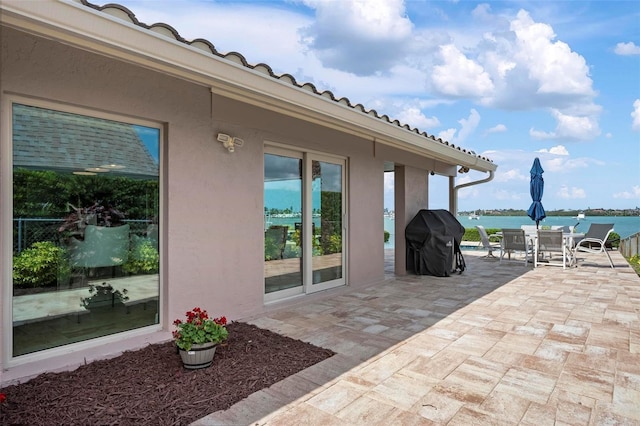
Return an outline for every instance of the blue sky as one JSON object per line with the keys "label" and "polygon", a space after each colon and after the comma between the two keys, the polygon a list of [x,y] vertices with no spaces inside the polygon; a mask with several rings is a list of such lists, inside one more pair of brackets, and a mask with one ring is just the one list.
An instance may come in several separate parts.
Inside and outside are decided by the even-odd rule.
{"label": "blue sky", "polygon": [[[530,168],[535,157],[539,157],[544,171],[545,189],[542,201],[546,209],[640,208],[640,1],[513,1],[503,2],[396,0],[208,1],[120,1],[147,25],[162,21],[172,26],[186,39],[206,38],[221,52],[239,51],[251,64],[266,63],[277,73],[290,73],[301,83],[307,82],[369,108],[491,159],[499,166],[493,181],[459,191],[459,210],[502,208],[527,209],[531,202],[528,186]],[[429,208],[447,208],[446,179],[433,177]],[[386,176],[385,207],[393,208],[393,175]],[[457,177],[456,184],[485,178],[484,174],[471,172]]]}

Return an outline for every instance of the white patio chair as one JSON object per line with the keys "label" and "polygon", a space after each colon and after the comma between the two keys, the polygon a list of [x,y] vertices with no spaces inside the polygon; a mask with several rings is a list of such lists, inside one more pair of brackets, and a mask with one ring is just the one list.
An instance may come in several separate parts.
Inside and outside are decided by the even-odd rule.
{"label": "white patio chair", "polygon": [[524,265],[526,266],[529,261],[534,262],[531,258],[532,254],[532,249],[530,246],[529,241],[523,229],[502,229],[502,235],[500,257],[501,263],[504,259],[504,255],[508,255],[508,260],[511,260],[511,254],[520,253],[524,256]]}
{"label": "white patio chair", "polygon": [[600,224],[592,223],[584,237],[577,242],[573,251],[573,255],[575,258],[577,267],[577,253],[580,252],[590,253],[594,254],[603,253],[607,256],[611,268],[615,268],[610,256],[606,248],[606,242],[610,234],[614,231],[613,224]]}
{"label": "white patio chair", "polygon": [[483,247],[488,250],[487,255],[483,258],[497,259],[493,254],[493,250],[500,250],[500,243],[498,242],[492,243],[484,227],[485,226],[477,225],[476,228],[478,229],[481,240]]}
{"label": "white patio chair", "polygon": [[[566,244],[562,229],[558,229],[556,230],[538,230],[536,241],[534,260],[534,267],[546,265],[551,266],[560,266],[564,269],[571,264],[571,249]],[[553,255],[560,253],[562,257],[562,262],[554,261]],[[548,255],[548,259],[545,259],[545,255]]]}
{"label": "white patio chair", "polygon": [[538,227],[537,229],[536,225],[521,225],[521,229],[525,231],[525,234],[529,235],[533,235],[536,234]]}

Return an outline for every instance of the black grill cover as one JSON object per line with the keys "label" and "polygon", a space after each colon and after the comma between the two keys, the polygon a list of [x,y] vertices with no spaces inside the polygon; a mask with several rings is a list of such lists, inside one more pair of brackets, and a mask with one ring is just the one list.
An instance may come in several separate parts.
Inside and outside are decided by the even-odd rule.
{"label": "black grill cover", "polygon": [[462,258],[459,248],[465,229],[455,217],[448,210],[420,210],[416,216],[410,221],[405,230],[405,235],[407,246],[407,270],[420,275],[432,275],[442,277],[448,276],[457,269],[458,256]]}

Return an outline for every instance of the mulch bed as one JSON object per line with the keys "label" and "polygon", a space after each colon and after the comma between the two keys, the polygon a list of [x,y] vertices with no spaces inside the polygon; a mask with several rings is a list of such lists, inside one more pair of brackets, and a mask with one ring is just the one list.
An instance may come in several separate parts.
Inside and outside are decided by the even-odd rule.
{"label": "mulch bed", "polygon": [[332,356],[333,352],[301,341],[292,339],[245,323],[234,322],[228,325],[229,337],[226,343],[217,348],[213,363],[208,369],[188,370],[184,368],[173,342],[151,345],[141,350],[124,352],[121,356],[106,360],[95,361],[69,372],[43,374],[25,383],[9,386],[0,391],[6,395],[6,401],[0,404],[0,425],[186,425],[213,412],[226,409],[253,393]]}

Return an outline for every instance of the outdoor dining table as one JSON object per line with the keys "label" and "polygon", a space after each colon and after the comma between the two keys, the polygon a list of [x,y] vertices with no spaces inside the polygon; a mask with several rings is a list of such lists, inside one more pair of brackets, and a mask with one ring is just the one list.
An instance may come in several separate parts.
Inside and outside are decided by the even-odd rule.
{"label": "outdoor dining table", "polygon": [[[572,266],[575,260],[575,254],[573,250],[576,238],[581,238],[585,236],[585,233],[567,232],[563,232],[563,239],[566,246],[570,249],[568,254],[569,256],[569,266]],[[531,247],[535,249],[537,245],[537,232],[531,232],[525,231],[525,237],[528,238],[531,243]],[[491,234],[490,237],[502,238],[502,232],[498,230],[498,232]]]}
{"label": "outdoor dining table", "polygon": [[[563,242],[568,249],[568,254],[567,252],[569,262],[568,265],[569,267],[573,266],[574,262],[576,261],[574,248],[575,246],[575,239],[584,237],[585,235],[584,233],[568,232],[563,232]],[[530,233],[526,235],[531,238],[532,238],[533,244],[537,252],[537,233]]]}

